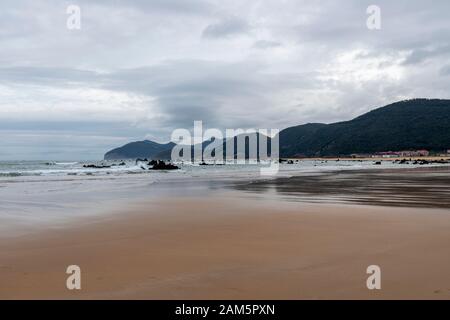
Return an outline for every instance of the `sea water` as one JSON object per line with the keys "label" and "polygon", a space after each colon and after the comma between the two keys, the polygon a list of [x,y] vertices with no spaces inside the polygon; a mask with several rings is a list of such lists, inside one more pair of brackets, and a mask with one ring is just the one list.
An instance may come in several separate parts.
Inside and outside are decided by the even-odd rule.
{"label": "sea water", "polygon": [[[88,216],[95,217],[114,212],[124,213],[117,210],[125,204],[127,208],[131,205],[152,198],[194,196],[207,197],[210,192],[221,192],[225,186],[238,182],[250,182],[262,179],[307,175],[320,175],[330,171],[343,170],[358,170],[388,168],[412,168],[414,165],[401,165],[386,161],[381,165],[375,165],[373,161],[361,161],[303,160],[293,164],[280,164],[280,169],[277,175],[272,177],[262,176],[260,172],[261,167],[269,164],[228,164],[220,166],[213,165],[201,166],[197,164],[178,164],[181,169],[172,171],[149,171],[145,164],[134,161],[69,161],[0,161],[0,238],[7,234],[19,234],[39,226],[54,227],[64,226],[67,222]],[[103,168],[86,168],[85,165],[93,165],[100,166],[110,166]]]}

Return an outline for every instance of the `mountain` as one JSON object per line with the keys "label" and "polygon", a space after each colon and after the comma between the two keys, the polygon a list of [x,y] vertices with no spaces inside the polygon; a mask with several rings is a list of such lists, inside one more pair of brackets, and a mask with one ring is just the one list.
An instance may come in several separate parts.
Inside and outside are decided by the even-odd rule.
{"label": "mountain", "polygon": [[288,128],[280,132],[280,153],[282,157],[293,157],[301,155],[308,156],[328,156],[349,155],[355,153],[374,153],[374,152],[424,149],[438,151],[450,149],[450,100],[441,100],[415,99],[395,103],[381,108],[376,109],[349,121],[330,124],[309,124]]}
{"label": "mountain", "polygon": [[[233,139],[234,147],[234,154],[235,158],[239,157],[240,158],[244,158],[249,159],[249,147],[250,141],[248,137],[244,135],[241,136],[244,138],[245,150],[238,150],[238,142],[237,140],[239,136],[235,136],[234,138],[224,139],[223,138],[222,147],[223,152],[222,153],[225,160],[227,149],[227,141]],[[171,153],[172,149],[167,149],[155,155],[155,159],[162,159],[166,160],[171,158]],[[256,133],[256,143],[257,155],[259,155],[259,140],[261,135],[258,133]],[[270,138],[266,136],[267,142],[267,152],[270,156],[271,149]],[[204,150],[209,144],[213,142],[212,140],[202,142],[202,150]],[[193,160],[194,154],[194,146],[191,146],[191,154]],[[215,150],[212,155],[215,156]]]}
{"label": "mountain", "polygon": [[[279,135],[281,157],[316,156],[339,156],[391,151],[426,149],[432,151],[440,151],[450,149],[450,100],[428,99],[414,99],[399,102],[376,109],[349,121],[328,124],[316,123],[306,124],[288,128],[281,131]],[[117,159],[142,158],[169,159],[174,143],[160,144],[149,141],[134,142],[108,152],[104,159]],[[206,146],[209,142],[204,142],[202,146]]]}
{"label": "mountain", "polygon": [[[142,141],[132,142],[127,144],[123,146],[112,150],[106,153],[104,157],[105,160],[122,160],[126,159],[149,158],[158,158],[157,154],[158,155],[165,151],[170,150],[176,145],[173,143],[161,144],[147,140]],[[166,160],[165,158],[161,158],[161,160]],[[168,154],[170,159],[170,151]]]}

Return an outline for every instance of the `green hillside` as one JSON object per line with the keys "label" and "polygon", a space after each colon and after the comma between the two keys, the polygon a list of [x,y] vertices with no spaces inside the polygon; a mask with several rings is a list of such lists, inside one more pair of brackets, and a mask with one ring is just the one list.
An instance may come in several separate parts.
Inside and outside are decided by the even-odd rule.
{"label": "green hillside", "polygon": [[349,121],[330,124],[309,124],[288,128],[280,132],[280,152],[283,157],[292,157],[300,155],[311,156],[326,156],[347,155],[355,153],[370,153],[393,150],[401,150],[424,149],[438,151],[450,149],[450,100],[437,100],[415,99],[395,103],[372,111]]}
{"label": "green hillside", "polygon": [[[334,156],[392,151],[426,149],[432,151],[440,151],[450,149],[450,100],[441,100],[415,99],[395,103],[369,112],[352,120],[330,124],[311,123],[285,129],[280,132],[280,157],[312,156]],[[119,148],[110,151],[105,155],[105,159],[153,158],[160,159],[169,159],[174,143],[162,144],[146,141],[133,142]],[[205,147],[209,142],[203,142]]]}

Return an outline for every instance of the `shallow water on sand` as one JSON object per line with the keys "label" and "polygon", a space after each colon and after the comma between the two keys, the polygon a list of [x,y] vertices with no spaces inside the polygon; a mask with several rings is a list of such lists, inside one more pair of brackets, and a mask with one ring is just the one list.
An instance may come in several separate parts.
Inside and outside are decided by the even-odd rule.
{"label": "shallow water on sand", "polygon": [[315,174],[305,174],[298,176],[283,178],[267,181],[259,181],[237,184],[233,188],[240,191],[262,195],[279,196],[286,200],[315,203],[339,203],[386,206],[434,208],[450,209],[450,167],[430,167],[428,168],[371,170],[353,170],[325,172],[319,175]]}
{"label": "shallow water on sand", "polygon": [[85,217],[107,215],[119,208],[125,208],[135,203],[161,197],[207,197],[211,191],[217,195],[231,190],[238,191],[237,195],[244,197],[270,197],[277,201],[295,201],[329,203],[344,203],[375,205],[428,207],[433,208],[450,208],[450,167],[441,167],[417,168],[384,162],[382,170],[371,161],[302,161],[292,165],[282,164],[278,175],[270,177],[261,176],[259,165],[196,166],[185,165],[179,170],[167,172],[143,170],[134,162],[128,162],[124,165],[101,169],[84,168],[82,162],[63,162],[59,163],[29,162],[2,163],[0,169],[0,210],[0,236],[11,233],[24,232],[40,226],[59,228],[76,219],[81,221]]}

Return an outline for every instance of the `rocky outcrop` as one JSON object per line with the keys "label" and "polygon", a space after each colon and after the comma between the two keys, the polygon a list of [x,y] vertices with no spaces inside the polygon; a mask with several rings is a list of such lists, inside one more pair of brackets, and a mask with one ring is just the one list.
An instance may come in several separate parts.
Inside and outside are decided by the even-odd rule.
{"label": "rocky outcrop", "polygon": [[179,169],[179,167],[170,163],[165,163],[165,162],[161,160],[157,161],[155,160],[153,160],[149,162],[149,165],[153,167],[150,168],[150,170],[175,170]]}

